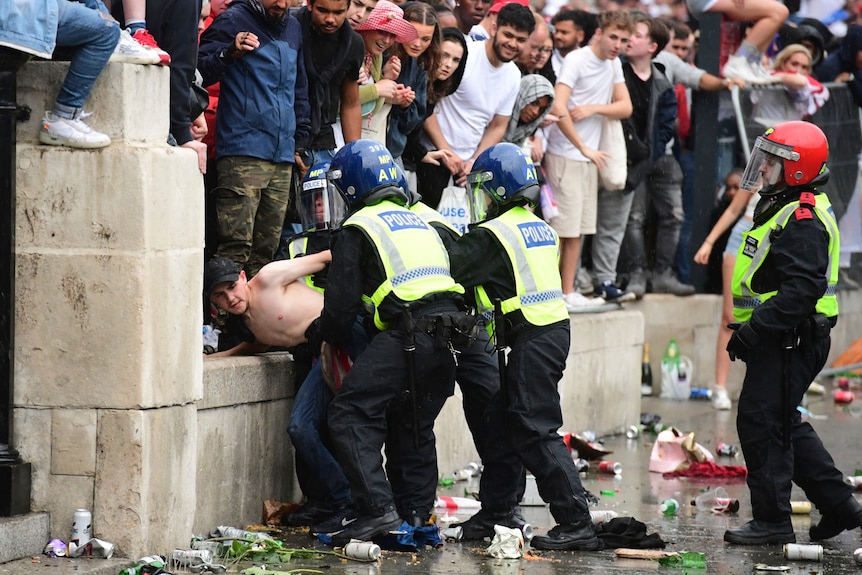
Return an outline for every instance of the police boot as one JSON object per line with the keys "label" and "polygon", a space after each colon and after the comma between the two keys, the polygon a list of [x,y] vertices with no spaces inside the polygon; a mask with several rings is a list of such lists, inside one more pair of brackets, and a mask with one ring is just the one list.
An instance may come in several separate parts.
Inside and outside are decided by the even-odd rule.
{"label": "police boot", "polygon": [[851,495],[844,503],[834,508],[828,512],[824,512],[819,523],[810,527],[809,534],[812,541],[819,541],[831,538],[839,534],[845,530],[850,530],[862,526],[862,505]]}
{"label": "police boot", "polygon": [[577,523],[558,525],[551,529],[546,536],[534,536],[530,543],[532,548],[547,550],[568,550],[591,551],[601,550],[604,546],[602,542],[596,535],[596,531],[591,519],[589,518]]}
{"label": "police boot", "polygon": [[491,512],[483,508],[465,522],[452,525],[452,527],[462,527],[462,540],[481,540],[487,537],[493,537],[495,533],[494,529],[494,525],[500,525],[508,528],[517,529],[521,528],[512,510]]}
{"label": "police boot", "polygon": [[726,530],[724,536],[724,541],[735,544],[795,543],[796,540],[791,521],[788,517],[786,520],[776,523],[768,522],[755,519],[748,522],[740,527]]}

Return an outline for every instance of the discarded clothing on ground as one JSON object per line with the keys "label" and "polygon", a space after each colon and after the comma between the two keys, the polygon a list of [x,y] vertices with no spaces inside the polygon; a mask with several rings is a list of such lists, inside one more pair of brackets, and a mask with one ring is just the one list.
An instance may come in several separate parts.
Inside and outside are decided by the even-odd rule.
{"label": "discarded clothing on ground", "polygon": [[674,471],[663,473],[663,477],[667,478],[678,477],[697,477],[720,478],[738,478],[747,476],[747,470],[745,466],[723,465],[719,465],[711,461],[703,462],[691,462],[687,468],[678,469]]}
{"label": "discarded clothing on ground", "polygon": [[[412,527],[406,522],[402,522],[398,529],[397,535],[391,533],[375,538],[374,543],[378,544],[383,550],[404,551],[416,551],[427,545],[435,548],[443,546],[443,542],[440,537],[438,527],[434,525],[426,525],[419,527]],[[331,535],[321,533],[317,535],[319,541],[331,546]]]}
{"label": "discarded clothing on ground", "polygon": [[665,548],[666,544],[657,532],[647,536],[646,525],[632,517],[617,517],[596,526],[597,536],[603,543],[605,548],[612,549],[621,548],[638,549]]}

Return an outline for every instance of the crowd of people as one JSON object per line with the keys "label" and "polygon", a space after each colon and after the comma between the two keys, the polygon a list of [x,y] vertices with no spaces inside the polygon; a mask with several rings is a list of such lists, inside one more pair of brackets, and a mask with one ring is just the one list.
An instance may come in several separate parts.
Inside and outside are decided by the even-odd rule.
{"label": "crowd of people", "polygon": [[[170,143],[196,150],[208,192],[205,298],[227,319],[217,356],[255,353],[275,346],[293,350],[301,382],[287,428],[297,453],[297,474],[307,502],[284,520],[331,537],[334,545],[378,537],[406,523],[419,529],[431,519],[437,475],[433,422],[457,383],[463,388],[465,417],[483,463],[481,511],[462,525],[465,540],[489,537],[495,524],[518,528],[526,467],[559,524],[531,544],[539,549],[596,550],[602,547],[588,513],[586,493],[558,429],[562,421],[557,390],[569,349],[569,313],[658,293],[690,296],[688,260],[706,265],[719,238],[727,236],[722,267],[723,315],[717,348],[715,408],[731,408],[725,385],[731,359],[750,362],[740,404],[740,439],[750,467],[754,520],[724,536],[731,543],[793,542],[789,513],[789,483],[799,481],[824,514],[811,536],[822,540],[862,523],[862,513],[813,431],[785,413],[785,404],[757,389],[783,359],[800,366],[789,378],[794,398],[827,357],[829,329],[834,326],[837,234],[826,197],[815,189],[825,181],[827,144],[800,122],[828,101],[827,81],[858,82],[862,28],[851,22],[842,42],[821,21],[793,14],[778,0],[605,1],[589,8],[523,0],[433,0],[398,3],[387,0],[311,0],[299,7],[282,0],[209,1],[200,11],[157,0],[115,0],[110,13],[98,0],[13,1],[12,17],[0,24],[0,44],[51,58],[55,46],[72,48],[70,71],[39,132],[42,144],[102,148],[111,140],[83,122],[83,104],[107,62],[170,65]],[[693,181],[689,91],[781,84],[780,98],[752,97],[758,120],[768,129],[746,170],[728,173],[726,207],[695,254],[690,253],[692,194],[714,192],[714,184]],[[698,15],[719,11],[727,22],[749,22],[744,36],[730,23],[721,76],[693,66]],[[755,230],[778,219],[820,251],[794,263],[789,244]],[[778,431],[811,448],[803,458],[820,477],[795,471],[792,457],[781,456]],[[789,330],[818,353],[814,359],[783,345]],[[614,186],[606,173],[621,155],[626,161],[626,182]],[[608,148],[603,135],[618,120],[624,143]],[[463,236],[447,217],[460,210],[473,222]],[[772,249],[768,282],[752,280]],[[800,289],[795,263],[815,277]],[[209,90],[208,106],[198,105],[201,88]]]}

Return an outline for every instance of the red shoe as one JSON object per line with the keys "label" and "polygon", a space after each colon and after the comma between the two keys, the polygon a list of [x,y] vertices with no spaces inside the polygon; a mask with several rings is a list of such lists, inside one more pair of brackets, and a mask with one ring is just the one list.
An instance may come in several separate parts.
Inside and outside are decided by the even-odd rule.
{"label": "red shoe", "polygon": [[158,55],[160,60],[159,65],[169,65],[171,62],[171,58],[169,54],[160,48],[155,40],[148,30],[144,29],[138,29],[135,33],[131,34],[132,38],[141,45],[150,50],[152,50]]}

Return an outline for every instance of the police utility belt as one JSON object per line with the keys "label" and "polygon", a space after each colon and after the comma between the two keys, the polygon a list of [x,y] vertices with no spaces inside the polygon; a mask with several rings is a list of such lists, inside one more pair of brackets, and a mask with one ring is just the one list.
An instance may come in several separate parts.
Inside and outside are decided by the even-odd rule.
{"label": "police utility belt", "polygon": [[817,313],[805,319],[792,330],[787,333],[793,336],[797,344],[804,345],[822,339],[829,337],[831,330],[837,323],[837,318],[833,317],[829,317],[821,313]]}
{"label": "police utility belt", "polygon": [[465,311],[449,311],[441,313],[412,318],[412,326],[405,326],[405,330],[411,330],[424,333],[433,338],[437,347],[447,347],[451,343],[455,345],[470,345],[476,338],[476,332],[478,328],[476,314]]}

